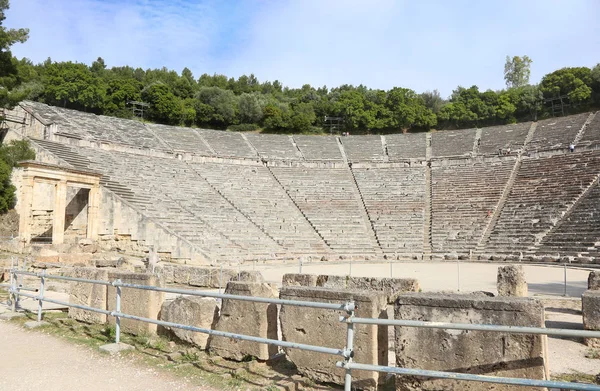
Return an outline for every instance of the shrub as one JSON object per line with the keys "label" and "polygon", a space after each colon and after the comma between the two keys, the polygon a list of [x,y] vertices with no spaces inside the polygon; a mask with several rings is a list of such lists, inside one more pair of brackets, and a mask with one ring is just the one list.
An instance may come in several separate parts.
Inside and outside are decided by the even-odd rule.
{"label": "shrub", "polygon": [[238,125],[232,125],[227,128],[228,131],[237,131],[241,132],[248,131],[255,131],[260,129],[259,125],[253,124],[240,124]]}

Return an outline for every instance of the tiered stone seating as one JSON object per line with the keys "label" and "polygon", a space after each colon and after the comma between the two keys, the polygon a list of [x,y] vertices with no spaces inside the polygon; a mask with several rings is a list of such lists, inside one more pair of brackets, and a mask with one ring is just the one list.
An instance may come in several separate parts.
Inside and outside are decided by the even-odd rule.
{"label": "tiered stone seating", "polygon": [[382,141],[380,136],[348,136],[340,138],[346,153],[348,160],[352,162],[363,161],[384,161],[386,156],[386,155],[383,149]]}
{"label": "tiered stone seating", "polygon": [[380,245],[384,253],[406,254],[417,255],[423,253],[425,202],[425,167],[389,167],[387,168],[353,168],[354,174]]}
{"label": "tiered stone seating", "polygon": [[588,118],[590,113],[585,113],[581,114],[555,118],[539,121],[535,132],[531,141],[528,146],[529,151],[537,151],[553,149],[566,149],[575,139],[578,133]]}
{"label": "tiered stone seating", "polygon": [[479,154],[498,154],[499,150],[506,151],[509,147],[512,152],[523,148],[525,142],[529,131],[531,127],[531,122],[525,122],[527,123],[522,123],[498,126],[486,127],[482,129],[481,134],[480,143],[478,148]]}
{"label": "tiered stone seating", "polygon": [[435,157],[460,156],[468,156],[473,152],[473,148],[475,141],[476,129],[464,129],[466,130],[442,131],[432,133],[432,156]]}
{"label": "tiered stone seating", "polygon": [[595,148],[600,148],[600,112],[596,112],[594,117],[585,129],[583,134],[577,145],[577,147],[581,146]]}
{"label": "tiered stone seating", "polygon": [[391,161],[395,161],[405,159],[425,159],[426,155],[426,133],[408,133],[406,134],[394,134],[385,136],[389,158]]}
{"label": "tiered stone seating", "polygon": [[362,207],[356,193],[355,186],[352,176],[348,169],[332,169],[295,167],[291,168],[273,167],[272,171],[299,208],[331,248],[337,252],[344,254],[359,254],[364,255],[373,254],[378,247],[377,243],[364,216],[361,212]]}
{"label": "tiered stone seating", "polygon": [[501,162],[473,162],[465,159],[462,165],[453,165],[437,167],[432,167],[432,250],[437,253],[449,253],[466,254],[475,249],[500,199],[514,164],[514,160],[508,159]]}
{"label": "tiered stone seating", "polygon": [[339,161],[343,160],[336,138],[331,136],[318,136],[298,135],[294,135],[293,138],[305,159],[307,160],[328,161]]}
{"label": "tiered stone seating", "polygon": [[148,124],[147,126],[157,134],[169,147],[175,151],[179,151],[191,153],[204,156],[210,156],[214,154],[212,152],[198,134],[197,131],[191,128],[170,126],[157,124]]}
{"label": "tiered stone seating", "polygon": [[599,172],[600,162],[600,152],[585,152],[541,158],[525,158],[518,173],[508,198],[486,245],[485,251],[489,253],[507,253],[516,254],[527,251],[550,229],[559,221],[570,206],[590,184]]}
{"label": "tiered stone seating", "polygon": [[134,120],[129,120],[105,116],[100,116],[75,110],[70,110],[29,101],[23,104],[39,114],[49,123],[54,123],[58,125],[57,133],[76,137],[84,140],[111,143],[133,147],[160,150],[164,150],[168,149],[142,122]]}
{"label": "tiered stone seating", "polygon": [[208,130],[198,130],[198,134],[205,139],[219,157],[224,157],[257,158],[257,154],[243,137],[241,133],[224,131]]}
{"label": "tiered stone seating", "polygon": [[46,125],[57,122],[61,120],[61,114],[57,113],[54,106],[50,106],[42,103],[30,101],[24,101],[19,103],[24,107],[33,112],[37,117],[41,118]]}
{"label": "tiered stone seating", "polygon": [[252,166],[229,164],[206,163],[191,165],[194,169],[225,197],[269,235],[276,240],[278,244],[294,253],[301,254],[323,254],[328,250],[325,242],[321,239],[289,197],[273,177],[267,168],[263,166]]}
{"label": "tiered stone seating", "polygon": [[266,159],[273,159],[296,160],[300,159],[301,155],[297,148],[294,146],[290,136],[284,135],[258,134],[256,133],[249,133],[245,135],[258,152],[260,156]]}
{"label": "tiered stone seating", "polygon": [[600,257],[600,185],[595,184],[586,195],[583,199],[581,199],[568,216],[560,221],[555,229],[543,239],[537,252],[544,254],[552,254],[576,256],[588,256]]}

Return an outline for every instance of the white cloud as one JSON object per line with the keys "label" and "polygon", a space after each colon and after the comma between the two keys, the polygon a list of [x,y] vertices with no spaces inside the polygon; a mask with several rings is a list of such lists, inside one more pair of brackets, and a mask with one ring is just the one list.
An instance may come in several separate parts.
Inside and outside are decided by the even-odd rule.
{"label": "white cloud", "polygon": [[505,55],[529,55],[533,60],[532,81],[537,83],[544,74],[565,66],[594,66],[600,59],[600,24],[596,23],[600,8],[599,0],[504,0],[500,1],[444,0],[413,1],[405,0],[233,0],[229,1],[207,0],[13,0],[6,21],[10,27],[30,27],[32,36],[26,44],[16,45],[13,51],[18,56],[26,56],[38,63],[48,57],[61,61],[69,60],[90,63],[101,55],[109,66],[124,65],[147,68],[167,67],[180,72],[187,65],[197,76],[202,73],[220,73],[235,77],[253,72],[260,80],[277,80],[296,88],[303,84],[335,86],[343,84],[364,84],[372,88],[408,87],[420,91],[437,89],[447,96],[458,85],[497,89],[504,87],[502,75]]}
{"label": "white cloud", "polygon": [[30,27],[29,42],[13,47],[14,55],[28,57],[38,63],[48,57],[58,61],[76,61],[90,63],[100,56],[111,66],[122,65],[140,66],[144,68],[168,66],[180,72],[185,63],[199,67],[203,66],[212,45],[216,31],[215,23],[216,15],[210,2],[188,2],[180,0],[160,1],[140,0],[125,2],[114,0],[21,0],[12,2],[7,19],[11,26]]}

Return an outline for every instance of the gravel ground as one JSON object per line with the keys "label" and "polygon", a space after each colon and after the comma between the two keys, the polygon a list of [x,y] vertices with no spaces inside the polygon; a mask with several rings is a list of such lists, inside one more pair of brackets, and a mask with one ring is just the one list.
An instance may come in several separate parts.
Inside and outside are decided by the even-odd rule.
{"label": "gravel ground", "polygon": [[193,391],[215,391],[211,388],[194,386],[184,381],[147,367],[143,367],[123,357],[104,355],[86,348],[74,345],[52,336],[35,331],[27,331],[15,325],[0,320],[0,390],[27,391],[60,391],[85,389],[91,391],[109,390],[114,391],[122,390],[133,391],[163,391],[168,390]]}

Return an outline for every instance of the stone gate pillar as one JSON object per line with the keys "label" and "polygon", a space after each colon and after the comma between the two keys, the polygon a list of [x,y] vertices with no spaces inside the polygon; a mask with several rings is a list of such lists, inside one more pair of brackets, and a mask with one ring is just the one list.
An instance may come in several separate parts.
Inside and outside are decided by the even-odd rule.
{"label": "stone gate pillar", "polygon": [[56,183],[55,192],[54,206],[53,217],[52,244],[62,244],[64,241],[65,221],[66,205],[67,188],[67,184],[66,180],[61,180]]}

